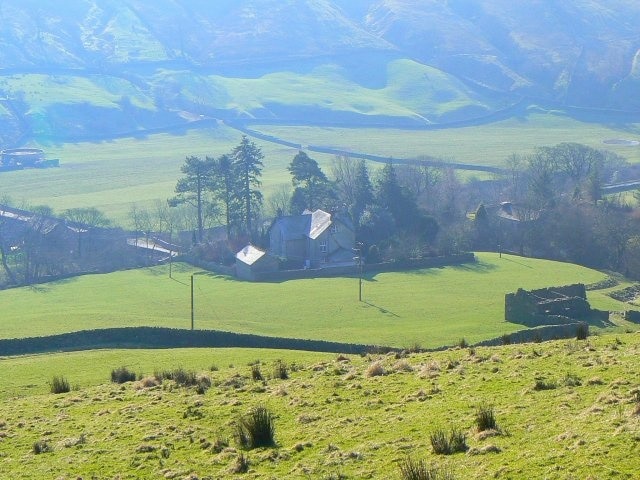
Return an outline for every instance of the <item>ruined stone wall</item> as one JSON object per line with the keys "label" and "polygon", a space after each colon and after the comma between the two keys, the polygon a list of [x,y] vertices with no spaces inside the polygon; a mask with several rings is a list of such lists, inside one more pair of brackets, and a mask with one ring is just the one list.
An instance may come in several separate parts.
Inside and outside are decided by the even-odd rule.
{"label": "ruined stone wall", "polygon": [[520,288],[516,293],[505,294],[505,320],[514,323],[524,324],[530,326],[565,324],[573,322],[577,319],[583,319],[591,314],[591,308],[586,299],[586,290],[584,284],[577,284],[567,286],[547,288],[529,291]]}

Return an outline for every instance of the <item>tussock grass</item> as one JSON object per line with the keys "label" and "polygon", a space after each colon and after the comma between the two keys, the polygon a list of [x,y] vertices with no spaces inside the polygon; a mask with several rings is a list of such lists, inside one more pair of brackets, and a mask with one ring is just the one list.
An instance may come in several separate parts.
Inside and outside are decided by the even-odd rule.
{"label": "tussock grass", "polygon": [[495,414],[493,406],[483,403],[477,407],[475,414],[475,424],[478,431],[481,432],[489,430],[494,430],[498,431],[499,429],[495,416]]}
{"label": "tussock grass", "polygon": [[128,382],[132,382],[136,380],[136,376],[135,372],[130,371],[124,366],[118,368],[111,371],[111,381],[114,383],[118,383],[120,384]]}
{"label": "tussock grass", "polygon": [[367,377],[373,377],[382,376],[386,374],[386,371],[381,361],[375,361],[370,364],[365,373],[366,378]]}
{"label": "tussock grass", "polygon": [[235,437],[238,444],[241,448],[252,449],[263,447],[271,447],[275,446],[275,426],[273,414],[265,406],[257,406],[247,414],[241,417],[236,421],[235,432]]}
{"label": "tussock grass", "polygon": [[430,442],[434,453],[436,454],[449,455],[467,451],[468,447],[466,442],[467,438],[466,434],[457,428],[452,428],[448,433],[443,429],[438,429],[431,433],[430,438]]}
{"label": "tussock grass", "polygon": [[58,394],[67,393],[71,391],[71,387],[69,381],[63,376],[59,376],[55,375],[50,382],[50,391],[54,394]]}
{"label": "tussock grass", "polygon": [[274,365],[273,370],[273,378],[278,379],[285,380],[289,378],[289,367],[285,361],[281,360],[277,360]]}
{"label": "tussock grass", "polygon": [[403,480],[453,480],[454,478],[452,474],[449,470],[442,469],[434,465],[428,465],[424,459],[417,460],[410,457],[408,457],[399,462],[399,467],[401,478]]}

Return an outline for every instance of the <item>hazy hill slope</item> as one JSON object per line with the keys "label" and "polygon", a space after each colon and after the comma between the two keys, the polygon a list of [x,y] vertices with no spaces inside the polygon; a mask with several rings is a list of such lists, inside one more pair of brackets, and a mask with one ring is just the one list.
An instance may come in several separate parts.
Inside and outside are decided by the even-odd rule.
{"label": "hazy hill slope", "polygon": [[[202,114],[228,119],[237,118],[299,122],[423,124],[452,122],[480,117],[519,101],[524,96],[563,104],[633,110],[640,106],[638,68],[640,5],[630,0],[587,0],[520,2],[501,0],[324,0],[218,0],[69,0],[61,4],[29,0],[4,0],[0,5],[0,99],[11,124],[2,137],[3,144],[40,136],[79,138],[96,131],[105,135],[175,125]],[[76,88],[88,82],[106,85],[101,93]],[[90,122],[100,116],[104,121]]]}
{"label": "hazy hill slope", "polygon": [[431,0],[382,0],[369,10],[365,22],[372,31],[424,62],[433,64],[469,81],[498,90],[543,96],[572,104],[624,108],[629,100],[621,84],[636,83],[635,59],[640,47],[640,38],[637,27],[640,17],[640,4],[630,0],[589,0],[522,2],[503,0],[453,0],[446,2]]}

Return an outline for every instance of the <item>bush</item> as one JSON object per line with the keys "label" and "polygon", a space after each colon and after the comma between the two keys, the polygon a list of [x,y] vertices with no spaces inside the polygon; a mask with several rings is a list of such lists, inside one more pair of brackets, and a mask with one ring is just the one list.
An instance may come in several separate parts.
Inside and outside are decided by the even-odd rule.
{"label": "bush", "polygon": [[576,329],[576,339],[579,340],[585,340],[588,338],[589,334],[589,325],[585,323],[579,323]]}
{"label": "bush", "polygon": [[468,347],[469,345],[465,338],[463,336],[458,342],[458,346],[460,349],[464,349]]}
{"label": "bush", "polygon": [[56,394],[66,393],[71,391],[70,385],[67,379],[63,376],[54,376],[50,384],[50,389],[51,393]]}
{"label": "bush", "polygon": [[483,404],[478,407],[476,411],[475,420],[476,426],[478,431],[494,430],[498,430],[498,428],[494,413],[493,407],[485,404]]}
{"label": "bush", "polygon": [[235,436],[240,447],[250,449],[262,447],[270,447],[275,445],[275,426],[273,416],[269,410],[263,406],[257,406],[246,415],[238,419],[236,426]]}
{"label": "bush", "polygon": [[429,436],[434,453],[439,454],[448,455],[459,452],[464,452],[468,450],[468,447],[466,443],[466,434],[457,429],[452,429],[448,436],[442,428],[434,432]]}
{"label": "bush", "polygon": [[111,371],[111,382],[121,384],[128,382],[135,381],[136,379],[136,374],[130,371],[125,367],[123,366],[119,368]]}
{"label": "bush", "polygon": [[273,378],[277,379],[281,379],[284,380],[289,378],[288,370],[288,366],[285,362],[281,360],[277,360],[274,366],[273,377]]}

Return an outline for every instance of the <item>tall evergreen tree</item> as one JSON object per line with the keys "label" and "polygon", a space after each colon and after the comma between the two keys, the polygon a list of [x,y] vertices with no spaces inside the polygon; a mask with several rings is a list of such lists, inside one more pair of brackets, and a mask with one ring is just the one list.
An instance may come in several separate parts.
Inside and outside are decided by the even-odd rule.
{"label": "tall evergreen tree", "polygon": [[206,194],[212,190],[212,179],[214,164],[213,159],[207,157],[204,161],[196,156],[188,156],[180,171],[185,175],[178,180],[175,189],[176,196],[168,201],[171,206],[176,206],[183,203],[188,203],[196,208],[198,237],[198,241],[202,242],[203,238],[204,222],[204,218],[207,207]]}
{"label": "tall evergreen tree", "polygon": [[240,208],[242,205],[237,195],[239,179],[234,167],[235,166],[230,156],[226,154],[214,160],[213,173],[213,184],[214,194],[221,203],[224,209],[225,221],[227,232],[227,237],[231,238],[232,229],[238,225],[240,214]]}
{"label": "tall evergreen tree", "polygon": [[357,164],[354,181],[353,203],[350,207],[350,212],[354,223],[357,227],[360,222],[360,218],[362,214],[368,206],[373,204],[374,200],[374,196],[373,187],[371,182],[366,164],[364,160],[360,160]]}
{"label": "tall evergreen tree", "polygon": [[304,208],[311,210],[316,209],[321,198],[327,189],[329,182],[326,176],[322,171],[316,161],[308,156],[305,152],[299,151],[287,168],[291,174],[293,186],[299,191],[294,198],[304,198]]}
{"label": "tall evergreen tree", "polygon": [[262,194],[258,189],[261,184],[260,178],[263,166],[262,160],[264,156],[260,148],[243,134],[240,144],[233,149],[231,156],[233,168],[237,173],[239,182],[237,186],[236,195],[242,202],[241,217],[242,225],[248,234],[253,233],[252,222],[254,217],[258,212],[262,204]]}

